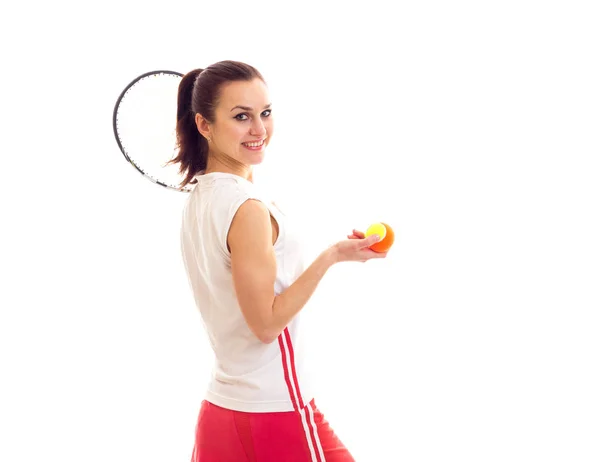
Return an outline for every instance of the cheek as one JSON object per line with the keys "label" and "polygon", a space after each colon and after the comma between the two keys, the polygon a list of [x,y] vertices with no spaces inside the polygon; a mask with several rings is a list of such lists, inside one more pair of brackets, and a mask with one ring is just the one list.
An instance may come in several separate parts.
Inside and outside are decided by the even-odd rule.
{"label": "cheek", "polygon": [[233,134],[233,138],[237,141],[243,141],[247,135],[248,129],[246,125],[241,123],[240,123],[235,126]]}
{"label": "cheek", "polygon": [[230,124],[228,124],[227,129],[226,137],[233,143],[237,143],[241,140],[243,140],[245,132],[244,124],[235,121]]}

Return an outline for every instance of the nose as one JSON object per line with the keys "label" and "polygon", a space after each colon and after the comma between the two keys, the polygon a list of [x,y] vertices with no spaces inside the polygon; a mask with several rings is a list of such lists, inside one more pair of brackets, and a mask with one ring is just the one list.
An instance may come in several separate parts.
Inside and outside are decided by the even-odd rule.
{"label": "nose", "polygon": [[259,117],[254,119],[252,124],[250,128],[250,134],[253,136],[264,136],[266,133],[266,128],[262,118]]}

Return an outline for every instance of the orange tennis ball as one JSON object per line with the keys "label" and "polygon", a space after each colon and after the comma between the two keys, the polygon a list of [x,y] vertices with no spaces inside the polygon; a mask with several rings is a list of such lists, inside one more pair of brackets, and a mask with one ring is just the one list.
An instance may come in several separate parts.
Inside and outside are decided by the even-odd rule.
{"label": "orange tennis ball", "polygon": [[394,243],[395,237],[394,231],[392,229],[388,224],[382,222],[371,225],[365,234],[365,238],[372,234],[378,234],[382,239],[378,242],[369,247],[374,251],[382,253],[388,251]]}

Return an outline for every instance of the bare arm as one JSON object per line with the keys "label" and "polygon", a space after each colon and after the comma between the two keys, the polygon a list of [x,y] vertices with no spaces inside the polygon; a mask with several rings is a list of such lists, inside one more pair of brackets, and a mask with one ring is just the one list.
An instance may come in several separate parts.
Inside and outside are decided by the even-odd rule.
{"label": "bare arm", "polygon": [[269,212],[266,206],[259,201],[249,200],[241,205],[231,224],[228,236],[228,244],[230,248],[233,280],[240,307],[250,329],[264,344],[273,342],[294,317],[306,304],[329,268],[339,261],[365,261],[371,258],[383,258],[386,254],[378,254],[366,248],[377,241],[377,236],[364,239],[347,240],[330,247],[320,254],[295,282],[280,295],[275,296],[274,289],[277,268],[273,244],[273,237]]}
{"label": "bare arm", "polygon": [[248,200],[240,206],[231,224],[227,239],[231,254],[231,266],[234,286],[239,305],[250,330],[264,343],[269,343],[273,340],[272,335],[272,310],[274,298],[274,286],[277,268],[273,242],[272,230],[269,211],[264,204],[254,200]]}
{"label": "bare arm", "polygon": [[306,305],[329,268],[336,262],[334,248],[330,247],[320,254],[306,270],[281,294],[275,297],[273,304],[271,330],[270,334],[273,341],[300,310]]}

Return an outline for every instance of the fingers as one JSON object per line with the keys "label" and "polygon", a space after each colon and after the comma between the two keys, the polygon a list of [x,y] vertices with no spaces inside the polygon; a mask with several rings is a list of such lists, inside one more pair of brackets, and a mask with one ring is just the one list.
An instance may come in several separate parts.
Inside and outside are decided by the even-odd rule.
{"label": "fingers", "polygon": [[360,242],[359,243],[359,248],[362,248],[369,247],[374,244],[380,241],[381,239],[380,235],[374,234],[366,238],[362,238]]}
{"label": "fingers", "polygon": [[[386,258],[388,252],[377,252],[369,248],[382,239],[379,235],[371,235],[365,238],[365,234],[361,231],[353,229],[353,234],[346,235],[348,239],[354,241],[350,246],[344,245],[349,252],[348,257],[349,260],[360,261],[366,261],[377,258]],[[355,253],[355,256],[351,257],[351,253]]]}
{"label": "fingers", "polygon": [[338,255],[339,253],[339,261],[357,261],[364,262],[373,259],[379,259],[387,257],[387,252],[377,252],[370,248],[374,244],[380,240],[379,236],[374,235],[361,239],[362,238],[348,236],[348,240],[341,241],[336,244]]}
{"label": "fingers", "polygon": [[364,262],[375,259],[383,259],[387,257],[387,252],[377,252],[370,249],[366,249],[362,251],[365,252],[364,256],[365,254]]}
{"label": "fingers", "polygon": [[347,236],[348,239],[364,239],[365,236],[363,232],[359,231],[360,230],[353,229],[353,234]]}
{"label": "fingers", "polygon": [[366,236],[365,235],[362,231],[354,229],[353,230],[353,234],[358,238],[362,239]]}

